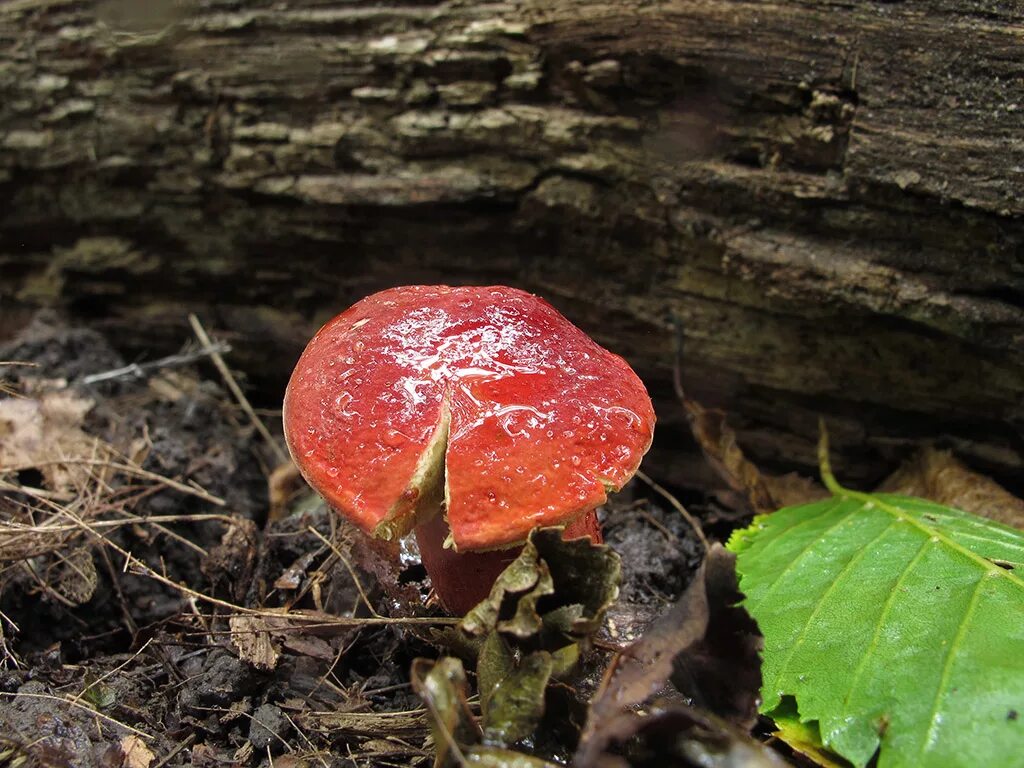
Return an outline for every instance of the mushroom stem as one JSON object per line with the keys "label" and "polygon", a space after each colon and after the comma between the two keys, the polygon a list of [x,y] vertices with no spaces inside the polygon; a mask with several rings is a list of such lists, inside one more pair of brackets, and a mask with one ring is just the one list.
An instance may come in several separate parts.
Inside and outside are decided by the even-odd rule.
{"label": "mushroom stem", "polygon": [[[520,554],[521,546],[481,552],[457,552],[442,546],[449,535],[449,527],[443,514],[437,514],[430,520],[417,527],[415,532],[422,563],[428,573],[434,591],[446,609],[454,615],[463,615],[487,597],[497,577]],[[562,533],[565,540],[588,537],[597,545],[603,541],[596,510],[591,510],[567,525]]]}

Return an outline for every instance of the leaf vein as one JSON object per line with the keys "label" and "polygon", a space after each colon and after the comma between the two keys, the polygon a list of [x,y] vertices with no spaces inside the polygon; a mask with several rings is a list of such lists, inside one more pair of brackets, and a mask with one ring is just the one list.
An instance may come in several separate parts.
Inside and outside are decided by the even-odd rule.
{"label": "leaf vein", "polygon": [[930,538],[925,538],[915,554],[900,573],[894,582],[879,614],[871,640],[851,678],[848,692],[843,703],[843,710],[848,711],[849,703],[867,664],[873,657],[877,650],[877,646],[886,621],[904,582],[923,557],[931,540]]}
{"label": "leaf vein", "polygon": [[[838,520],[816,536],[791,559],[789,563],[778,575],[767,591],[756,601],[748,600],[747,610],[752,612],[774,593],[775,589],[781,584],[785,576],[812,550],[829,534],[849,520],[851,515],[847,514],[841,516]],[[841,505],[842,499],[837,498],[838,503],[824,512],[817,515],[809,515],[801,524],[809,522],[820,522],[822,518],[831,513]],[[762,550],[762,554],[767,550],[767,546]],[[798,526],[792,526],[790,532]]]}
{"label": "leaf vein", "polygon": [[1024,589],[1024,580],[1018,577],[1011,571],[1001,568],[990,561],[954,540],[937,528],[924,524],[914,516],[902,511],[890,502],[860,492],[844,490],[846,497],[859,500],[864,506],[871,504],[893,516],[905,521],[917,528],[929,536],[941,541],[955,551],[961,554],[990,573],[996,573],[1001,577],[1009,580],[1019,588]]}
{"label": "leaf vein", "polygon": [[[794,642],[777,674],[777,678],[781,681],[789,665],[797,651],[806,638],[808,631],[812,627],[816,616],[829,597],[846,574],[869,553],[871,545],[886,534],[897,521],[893,520],[875,537],[869,542],[859,548],[856,552],[833,577],[828,587],[818,598],[811,613],[807,618],[800,633]],[[854,518],[855,514],[847,514],[846,520]]]}
{"label": "leaf vein", "polygon": [[934,738],[939,722],[939,708],[945,692],[948,688],[950,674],[959,644],[962,640],[970,623],[971,618],[977,606],[982,591],[982,587],[986,581],[986,576],[982,576],[978,580],[963,618],[951,642],[944,660],[937,691],[932,706],[930,716],[930,725],[925,734],[920,753],[922,760],[934,742]]}

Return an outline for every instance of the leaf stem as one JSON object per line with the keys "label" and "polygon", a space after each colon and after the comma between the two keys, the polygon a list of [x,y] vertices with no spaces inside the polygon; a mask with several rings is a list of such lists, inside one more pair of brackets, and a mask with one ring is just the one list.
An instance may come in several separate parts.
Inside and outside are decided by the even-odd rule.
{"label": "leaf stem", "polygon": [[840,485],[832,471],[829,454],[829,436],[824,417],[819,417],[819,439],[817,448],[819,468],[823,485],[835,496],[843,496],[848,494],[847,489]]}

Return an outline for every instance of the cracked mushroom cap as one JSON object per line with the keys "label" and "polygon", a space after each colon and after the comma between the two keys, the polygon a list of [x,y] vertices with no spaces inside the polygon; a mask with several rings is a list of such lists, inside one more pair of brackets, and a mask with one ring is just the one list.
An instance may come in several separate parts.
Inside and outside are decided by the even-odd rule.
{"label": "cracked mushroom cap", "polygon": [[563,525],[606,501],[608,490],[617,490],[632,477],[651,442],[655,418],[645,386],[623,359],[598,345],[541,298],[509,287],[408,286],[386,290],[363,299],[322,327],[309,343],[292,374],[284,400],[284,429],[289,449],[307,481],[340,513],[369,533],[385,538],[399,537],[438,512],[444,500],[454,543],[458,551],[491,549],[521,543],[535,526]]}

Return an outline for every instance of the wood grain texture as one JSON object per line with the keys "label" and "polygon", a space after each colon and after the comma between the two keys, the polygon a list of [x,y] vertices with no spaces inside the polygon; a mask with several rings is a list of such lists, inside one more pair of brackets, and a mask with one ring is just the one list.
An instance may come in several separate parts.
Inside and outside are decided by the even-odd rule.
{"label": "wood grain texture", "polygon": [[813,467],[817,413],[827,414],[848,481],[877,479],[913,440],[937,437],[984,470],[1009,478],[1021,469],[1024,421],[1024,12],[1019,2],[773,2],[581,0],[346,2],[336,0],[153,2],[10,0],[0,7],[0,298],[6,306],[56,305],[116,333],[128,350],[150,352],[180,344],[187,310],[240,339],[234,360],[269,392],[279,391],[308,333],[325,318],[374,289],[406,282],[501,282],[541,292],[603,343],[630,359],[653,391],[661,422],[654,458],[657,469],[685,484],[707,482],[693,454],[676,450],[686,426],[670,388],[675,328],[683,328],[687,385],[696,397],[731,409],[744,446],[762,462]]}

